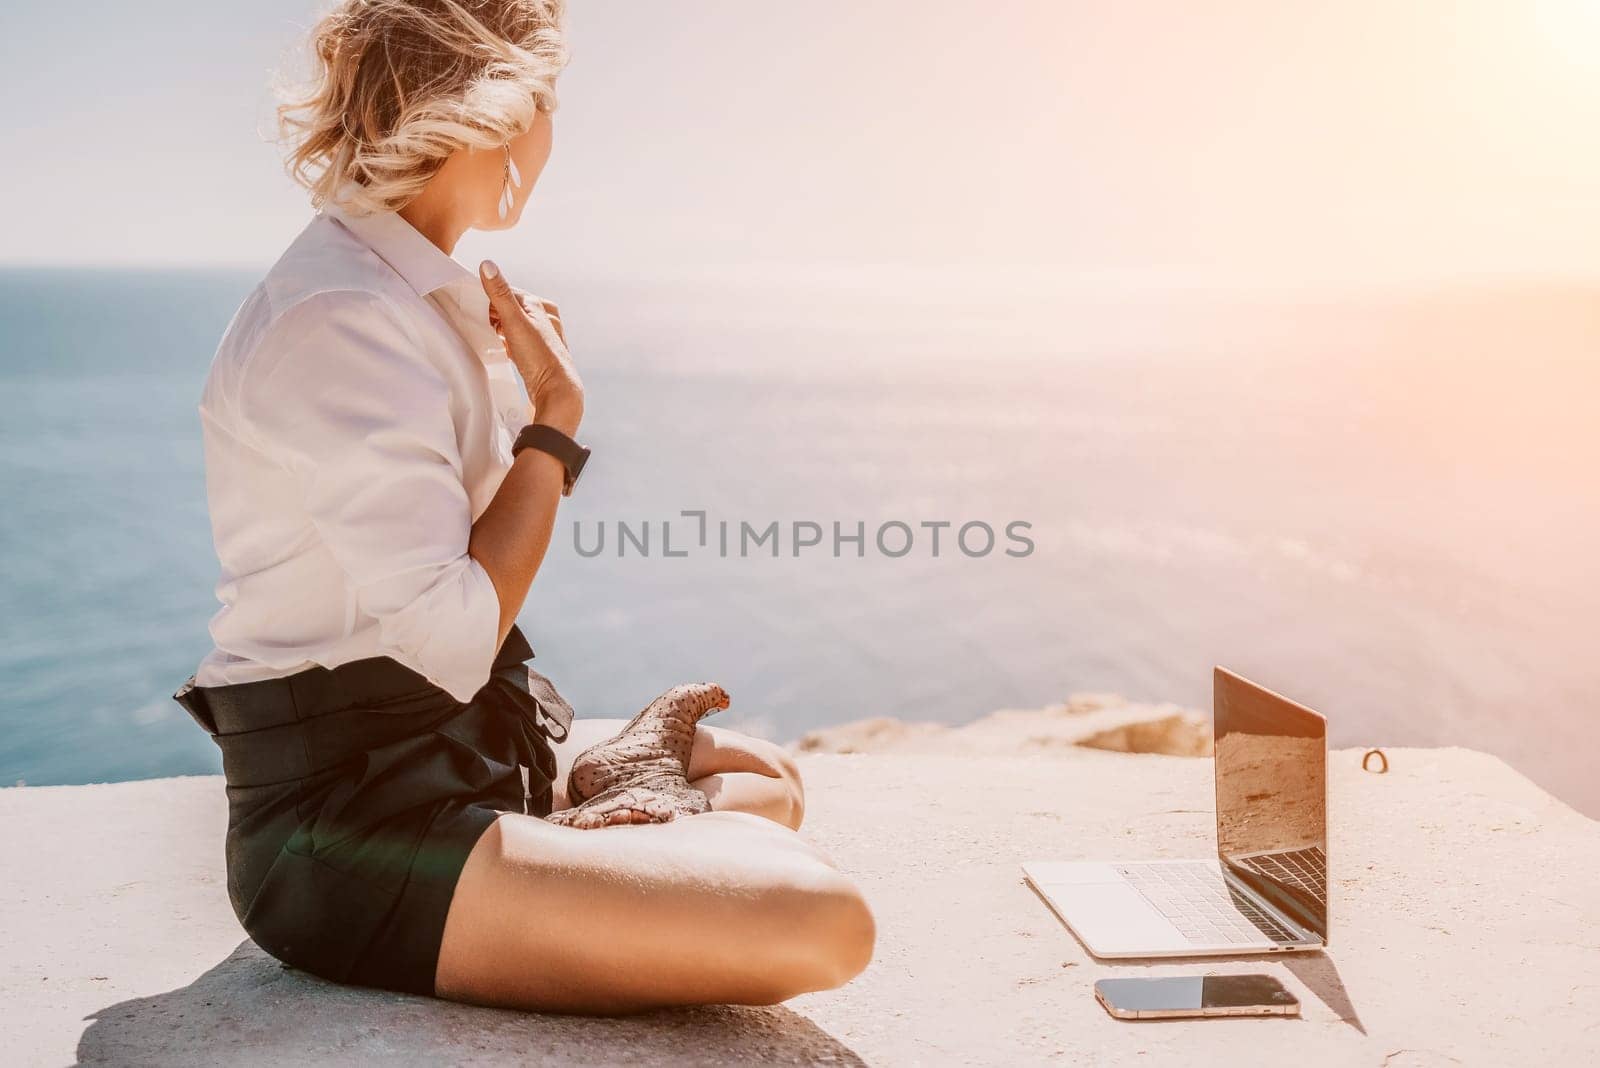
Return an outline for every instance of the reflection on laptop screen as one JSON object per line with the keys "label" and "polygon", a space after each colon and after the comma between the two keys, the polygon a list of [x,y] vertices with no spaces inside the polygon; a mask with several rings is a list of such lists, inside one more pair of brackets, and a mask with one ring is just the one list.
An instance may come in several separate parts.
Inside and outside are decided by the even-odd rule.
{"label": "reflection on laptop screen", "polygon": [[1322,937],[1327,938],[1326,801],[1326,722],[1320,715],[1219,668],[1215,672],[1214,712],[1218,855],[1221,862],[1255,891]]}

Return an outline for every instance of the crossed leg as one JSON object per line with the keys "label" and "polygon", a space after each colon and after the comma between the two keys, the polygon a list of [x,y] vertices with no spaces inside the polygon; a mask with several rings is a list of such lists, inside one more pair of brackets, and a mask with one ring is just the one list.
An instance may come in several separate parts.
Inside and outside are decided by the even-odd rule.
{"label": "crossed leg", "polygon": [[[459,879],[447,918],[436,974],[436,994],[454,1000],[546,1011],[610,1013],[697,1003],[772,1004],[801,993],[839,986],[863,969],[872,956],[873,917],[860,891],[821,854],[792,831],[804,814],[799,772],[788,753],[769,742],[702,724],[694,729],[687,762],[689,784],[704,793],[712,811],[660,824],[577,830],[519,814],[505,814],[479,839]],[[625,726],[622,720],[578,720],[557,754],[556,808],[567,808],[566,780],[574,758]]]}
{"label": "crossed leg", "polygon": [[861,971],[871,959],[874,936],[873,916],[859,890],[817,851],[785,826],[745,813],[715,811],[654,825],[575,830],[518,814],[504,814],[484,833],[468,858],[450,906],[434,978],[438,997],[538,1011],[620,1013],[672,1005],[714,1003],[773,1004],[801,993],[839,986]]}

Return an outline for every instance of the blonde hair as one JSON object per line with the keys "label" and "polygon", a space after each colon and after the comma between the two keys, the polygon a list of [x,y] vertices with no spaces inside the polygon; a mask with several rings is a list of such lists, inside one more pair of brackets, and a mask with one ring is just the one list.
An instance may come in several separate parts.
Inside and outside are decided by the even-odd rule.
{"label": "blonde hair", "polygon": [[565,0],[344,0],[317,22],[310,35],[313,64],[310,80],[297,91],[286,92],[278,112],[281,136],[292,146],[286,165],[291,176],[310,191],[314,206],[334,201],[356,214],[396,210],[415,197],[449,156],[462,147],[497,149],[531,128],[536,112],[555,110],[554,82],[567,61],[563,24]]}

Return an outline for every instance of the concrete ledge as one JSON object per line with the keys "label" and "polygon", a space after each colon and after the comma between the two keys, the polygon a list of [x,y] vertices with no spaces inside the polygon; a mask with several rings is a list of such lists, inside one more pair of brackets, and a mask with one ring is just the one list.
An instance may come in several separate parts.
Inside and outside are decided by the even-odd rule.
{"label": "concrete ledge", "polygon": [[[227,905],[222,879],[223,787],[217,778],[1,790],[0,1001],[8,1064],[571,1063],[1017,1064],[1056,1059],[1088,1064],[1288,1063],[1296,1064],[1596,1063],[1600,1046],[1600,829],[1494,759],[1468,750],[1392,750],[1389,776],[1362,773],[1357,752],[1335,753],[1332,762],[1333,945],[1326,955],[1108,965],[1093,961],[1022,882],[1017,865],[1027,858],[1206,856],[1212,847],[1211,784],[1207,761],[1054,744],[960,756],[937,752],[803,755],[810,792],[809,835],[863,882],[881,921],[878,959],[849,987],[770,1009],[708,1008],[613,1020],[527,1015],[334,986],[277,965],[244,939]],[[1281,977],[1303,1001],[1303,1019],[1126,1023],[1109,1019],[1091,997],[1097,976],[1264,970]],[[1028,738],[1056,713],[1013,714],[1010,726]]]}

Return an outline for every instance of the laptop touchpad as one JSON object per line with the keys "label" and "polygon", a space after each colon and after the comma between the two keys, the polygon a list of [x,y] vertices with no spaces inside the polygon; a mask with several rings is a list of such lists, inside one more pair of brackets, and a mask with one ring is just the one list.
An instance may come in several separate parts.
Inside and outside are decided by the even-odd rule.
{"label": "laptop touchpad", "polygon": [[1132,950],[1150,952],[1186,948],[1190,943],[1136,889],[1123,883],[1047,884],[1039,888],[1055,910],[1078,935],[1091,951],[1100,954],[1126,952]]}

